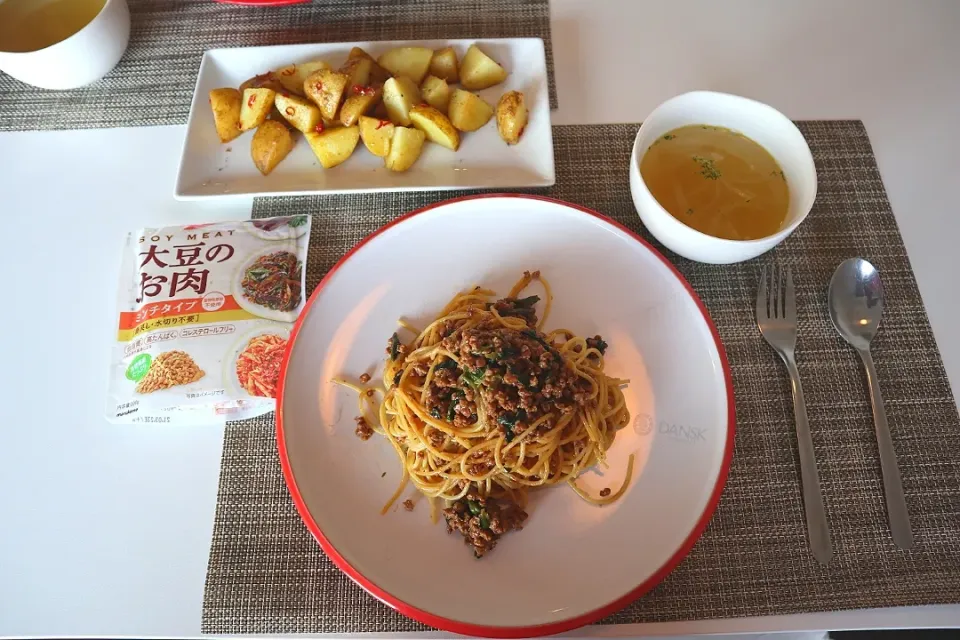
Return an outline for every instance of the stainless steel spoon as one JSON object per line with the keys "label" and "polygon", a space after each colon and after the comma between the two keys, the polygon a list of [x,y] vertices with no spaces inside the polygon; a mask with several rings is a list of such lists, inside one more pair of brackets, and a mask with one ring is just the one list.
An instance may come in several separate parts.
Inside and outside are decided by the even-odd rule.
{"label": "stainless steel spoon", "polygon": [[880,389],[869,346],[879,327],[883,310],[883,289],[879,274],[872,264],[861,258],[852,258],[841,263],[833,275],[829,286],[828,301],[830,317],[839,334],[858,351],[865,367],[869,386],[881,464],[889,523],[894,541],[901,548],[908,549],[914,546],[913,537],[895,453],[885,413]]}

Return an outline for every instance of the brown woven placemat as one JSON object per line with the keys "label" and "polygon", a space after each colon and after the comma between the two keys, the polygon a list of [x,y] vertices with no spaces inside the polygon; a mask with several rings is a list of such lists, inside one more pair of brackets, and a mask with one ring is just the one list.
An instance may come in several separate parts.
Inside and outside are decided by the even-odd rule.
{"label": "brown woven placemat", "polygon": [[101,80],[86,87],[65,91],[51,91],[31,87],[0,72],[0,131],[121,127],[185,124],[203,51],[212,48],[326,42],[513,37],[541,37],[545,43],[551,108],[557,107],[550,33],[549,0],[319,0],[306,4],[266,8],[223,4],[210,0],[128,0],[132,21],[129,47],[117,67]]}
{"label": "brown woven placemat", "polygon": [[[721,503],[709,526],[686,560],[652,592],[602,622],[612,624],[783,614],[855,608],[960,602],[960,420],[903,244],[883,187],[866,133],[860,121],[799,123],[817,162],[820,192],[814,210],[798,231],[772,253],[741,265],[715,266],[693,263],[666,252],[703,298],[723,339],[732,368],[738,418],[733,464]],[[219,633],[352,632],[414,631],[424,629],[369,596],[332,566],[300,521],[280,475],[272,416],[227,426],[214,531],[203,608],[202,631]],[[879,462],[866,386],[856,353],[838,339],[826,313],[826,290],[833,269],[844,259],[858,255],[867,257],[880,269],[888,302],[874,352],[916,539],[916,549],[907,553],[894,546],[887,526]],[[804,527],[791,396],[785,369],[757,332],[753,312],[759,265],[775,261],[792,266],[797,280],[800,329],[798,356],[836,559],[825,569],[809,553]],[[626,169],[637,125],[554,126],[558,184],[544,193],[598,210],[649,238],[632,207]],[[448,194],[412,193],[257,200],[255,216],[316,212],[308,269],[310,287],[353,244],[400,213],[452,196]]]}

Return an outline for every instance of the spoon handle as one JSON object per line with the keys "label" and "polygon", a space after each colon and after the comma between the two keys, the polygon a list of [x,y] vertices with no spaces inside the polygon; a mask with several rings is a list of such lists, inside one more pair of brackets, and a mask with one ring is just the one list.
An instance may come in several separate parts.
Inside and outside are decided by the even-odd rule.
{"label": "spoon handle", "polygon": [[786,365],[791,381],[798,445],[804,508],[809,541],[814,557],[822,564],[828,564],[833,556],[832,543],[824,506],[812,439],[805,406],[805,402],[798,369],[793,356],[789,353],[780,353]]}
{"label": "spoon handle", "polygon": [[858,350],[865,367],[869,386],[882,472],[889,523],[894,541],[900,548],[909,549],[914,546],[914,542],[895,451],[888,425],[879,384],[872,357],[868,349]]}

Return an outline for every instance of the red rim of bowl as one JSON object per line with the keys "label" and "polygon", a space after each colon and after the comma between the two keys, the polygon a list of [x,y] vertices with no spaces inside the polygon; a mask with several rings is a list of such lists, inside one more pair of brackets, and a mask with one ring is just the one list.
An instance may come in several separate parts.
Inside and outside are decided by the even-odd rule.
{"label": "red rim of bowl", "polygon": [[[336,566],[367,592],[405,616],[439,629],[465,635],[499,638],[520,638],[558,634],[587,625],[613,613],[652,590],[686,557],[706,528],[719,502],[727,478],[732,458],[736,418],[731,372],[723,345],[707,310],[689,283],[667,259],[643,238],[619,223],[591,209],[545,196],[503,193],[492,193],[466,196],[435,203],[400,216],[361,241],[335,264],[316,287],[293,327],[282,361],[277,393],[276,430],[277,445],[284,479],[300,516],[323,550]],[[286,450],[283,415],[284,384],[290,356],[304,318],[315,300],[333,274],[367,243],[388,229],[415,216],[436,208],[459,202],[488,198],[517,198],[543,201],[571,208],[599,219],[628,234],[662,261],[685,288],[698,307],[713,337],[722,366],[727,395],[728,413],[727,435],[721,468],[706,508],[690,533],[675,553],[651,576],[624,595],[597,609],[568,619],[540,625],[507,627],[478,625],[445,618],[410,605],[381,588],[363,575],[346,560],[326,537],[310,513],[298,489]]]}

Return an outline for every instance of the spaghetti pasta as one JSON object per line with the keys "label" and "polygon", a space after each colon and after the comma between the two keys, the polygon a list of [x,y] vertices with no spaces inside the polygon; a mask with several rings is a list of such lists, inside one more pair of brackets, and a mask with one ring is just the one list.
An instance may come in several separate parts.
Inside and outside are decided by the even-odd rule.
{"label": "spaghetti pasta", "polygon": [[[379,407],[365,387],[339,379],[333,381],[358,391],[361,416],[389,441],[404,468],[400,485],[383,509],[385,513],[400,496],[408,482],[430,499],[433,514],[437,499],[449,505],[444,511],[449,530],[460,531],[479,557],[494,547],[501,533],[522,527],[528,489],[567,483],[586,501],[599,505],[612,503],[626,491],[634,464],[631,456],[623,486],[611,496],[594,497],[576,485],[576,478],[586,469],[605,462],[605,455],[619,430],[631,419],[621,389],[628,381],[608,376],[604,371],[605,342],[598,336],[583,339],[565,328],[542,332],[553,302],[547,281],[537,272],[526,272],[505,298],[497,301],[493,291],[479,287],[457,294],[432,322],[407,343],[395,333],[389,340]],[[540,296],[518,297],[535,280],[545,289],[544,312],[538,321],[536,309]],[[401,320],[401,327],[413,329]]]}

